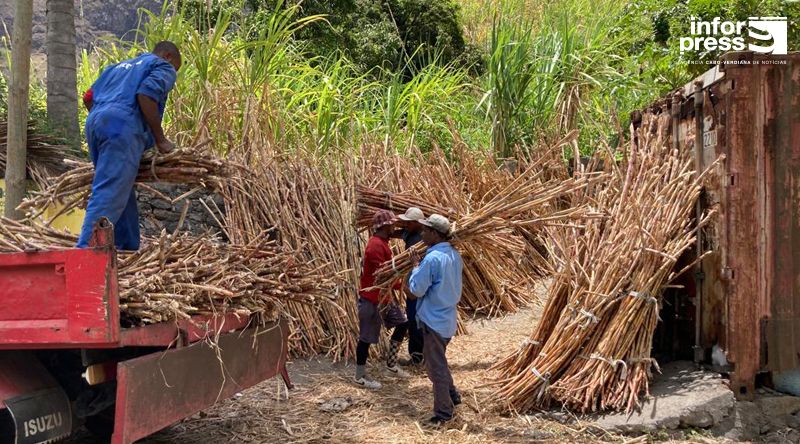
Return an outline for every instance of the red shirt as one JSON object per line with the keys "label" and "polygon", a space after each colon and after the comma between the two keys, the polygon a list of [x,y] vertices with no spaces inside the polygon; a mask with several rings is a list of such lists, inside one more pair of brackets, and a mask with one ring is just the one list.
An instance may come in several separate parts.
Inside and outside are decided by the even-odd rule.
{"label": "red shirt", "polygon": [[[388,240],[372,235],[369,240],[366,247],[362,263],[362,269],[360,278],[359,295],[365,299],[377,304],[379,303],[380,290],[376,289],[368,291],[360,290],[373,286],[375,282],[375,273],[384,262],[391,260],[392,254]],[[400,281],[394,285],[395,290],[400,288]]]}

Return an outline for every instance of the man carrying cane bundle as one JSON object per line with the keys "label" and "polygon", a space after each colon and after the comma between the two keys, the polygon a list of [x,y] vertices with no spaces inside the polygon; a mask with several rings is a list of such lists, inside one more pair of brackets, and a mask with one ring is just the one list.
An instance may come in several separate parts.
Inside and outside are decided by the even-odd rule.
{"label": "man carrying cane bundle", "polygon": [[[408,347],[409,359],[403,359],[398,362],[402,366],[417,366],[423,362],[423,335],[416,322],[416,300],[407,299],[406,304],[406,315],[409,322],[409,338]],[[423,212],[419,208],[413,207],[409,207],[406,212],[398,217],[398,225],[402,228],[392,236],[403,240],[405,250],[409,249],[418,243],[422,241],[422,226],[419,221],[425,219]]]}
{"label": "man carrying cane bundle", "polygon": [[448,241],[450,233],[450,222],[443,216],[435,214],[419,222],[423,225],[422,238],[428,248],[424,258],[412,271],[408,283],[408,290],[412,297],[417,298],[417,310],[416,321],[423,333],[424,343],[423,352],[424,360],[428,374],[433,386],[434,404],[434,416],[428,421],[433,425],[440,425],[453,418],[454,406],[461,403],[461,396],[455,386],[446,358],[446,348],[457,328],[457,305],[461,297],[463,261],[460,255]]}
{"label": "man carrying cane bundle", "polygon": [[106,67],[84,97],[84,103],[89,112],[86,122],[85,130],[90,157],[95,169],[91,194],[87,204],[82,230],[77,243],[78,248],[88,248],[94,225],[103,216],[113,222],[115,247],[121,250],[138,250],[140,245],[139,218],[134,186],[143,152],[153,145],[164,154],[174,149],[174,144],[165,137],[161,122],[169,93],[173,88],[182,62],[180,52],[173,42],[163,41],[156,44],[152,52]]}
{"label": "man carrying cane bundle", "polygon": [[[381,389],[381,383],[368,377],[366,367],[370,345],[379,343],[381,327],[395,328],[391,338],[386,370],[394,376],[409,377],[408,373],[397,366],[397,354],[407,331],[409,323],[404,312],[391,299],[389,295],[381,297],[380,289],[364,290],[374,285],[376,271],[385,262],[391,260],[392,254],[388,241],[394,229],[395,215],[388,210],[378,210],[373,217],[373,234],[368,241],[363,258],[358,305],[359,327],[359,338],[356,351],[356,369],[353,381],[360,386],[371,389]],[[394,287],[395,291],[400,289],[400,281]]]}

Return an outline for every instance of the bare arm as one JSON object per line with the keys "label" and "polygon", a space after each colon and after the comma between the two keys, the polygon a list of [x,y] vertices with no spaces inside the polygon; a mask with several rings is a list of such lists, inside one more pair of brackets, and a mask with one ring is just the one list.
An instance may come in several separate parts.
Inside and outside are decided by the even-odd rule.
{"label": "bare arm", "polygon": [[137,94],[137,100],[143,116],[146,123],[150,129],[154,137],[156,145],[160,152],[167,153],[174,149],[174,145],[165,137],[161,122],[157,102],[148,96],[141,94]]}
{"label": "bare arm", "polygon": [[417,298],[417,296],[412,293],[407,285],[404,285],[403,287],[403,291],[406,296],[409,300],[416,300]]}

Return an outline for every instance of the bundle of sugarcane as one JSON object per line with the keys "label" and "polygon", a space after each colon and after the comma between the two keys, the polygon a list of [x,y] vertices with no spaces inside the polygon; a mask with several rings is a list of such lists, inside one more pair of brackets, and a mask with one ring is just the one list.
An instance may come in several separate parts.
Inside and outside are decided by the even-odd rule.
{"label": "bundle of sugarcane", "polygon": [[[28,124],[27,137],[27,151],[26,155],[28,174],[38,186],[43,187],[50,184],[50,179],[67,171],[70,167],[63,161],[68,160],[79,160],[79,154],[59,140],[42,134],[36,130],[34,124],[31,120]],[[7,137],[7,122],[0,120],[0,171],[4,171],[6,163]]]}
{"label": "bundle of sugarcane", "polygon": [[349,161],[320,163],[303,156],[278,156],[263,147],[252,147],[251,154],[257,154],[258,161],[252,162],[252,174],[240,177],[227,183],[223,190],[226,203],[225,225],[231,239],[240,242],[247,242],[255,230],[273,229],[274,236],[280,244],[297,252],[298,259],[318,269],[319,273],[332,279],[334,284],[329,292],[336,305],[328,304],[317,306],[289,303],[288,310],[291,316],[290,350],[296,355],[327,353],[336,358],[354,356],[358,327],[357,306],[358,273],[361,253],[360,240],[355,227],[356,204],[355,187],[355,175]]}
{"label": "bundle of sugarcane", "polygon": [[284,252],[264,233],[255,235],[252,242],[242,245],[221,243],[209,236],[193,237],[186,234],[174,235],[163,233],[159,238],[149,239],[140,251],[121,255],[119,263],[120,307],[125,319],[132,323],[152,323],[184,318],[198,314],[233,313],[244,316],[254,315],[261,321],[273,320],[286,310],[285,303],[321,304],[330,299],[331,280],[296,259],[294,254]]}
{"label": "bundle of sugarcane", "polygon": [[[286,312],[285,303],[297,303],[311,305],[325,305],[331,298],[332,280],[296,258],[294,254],[280,248],[263,233],[255,236],[251,242],[239,245],[222,243],[210,236],[193,237],[187,234],[171,235],[164,232],[157,238],[145,238],[141,249],[136,252],[119,252],[118,273],[120,308],[124,325],[136,325],[182,319],[199,314],[233,313],[245,316],[254,316],[259,321],[273,320]],[[0,252],[11,252],[73,248],[77,237],[41,225],[21,223],[3,218],[0,227]]]}
{"label": "bundle of sugarcane", "polygon": [[[357,225],[362,228],[370,228],[372,217],[377,210],[384,209],[389,210],[397,214],[401,214],[411,207],[416,207],[422,210],[424,214],[444,214],[452,217],[453,211],[425,203],[409,195],[402,193],[383,192],[358,184],[358,210]],[[458,315],[458,335],[467,333],[463,320],[465,316],[463,312],[463,307],[472,308],[477,311],[487,307],[492,307],[493,298],[487,295],[487,291],[479,294],[486,297],[469,297],[464,300],[471,302],[481,299],[483,300],[474,307],[470,307],[471,304],[463,303],[459,306]],[[468,294],[473,295],[472,289],[479,288],[473,283],[478,280],[475,272],[468,261],[467,266],[468,277],[466,286]]]}
{"label": "bundle of sugarcane", "polygon": [[[158,154],[154,151],[148,151],[141,161],[136,182],[163,182],[199,185],[217,190],[227,178],[239,174],[240,167],[230,162],[203,151],[202,144],[194,148],[176,150],[167,154]],[[21,204],[20,208],[29,213],[31,218],[41,216],[46,208],[56,203],[64,204],[61,210],[44,223],[48,223],[59,215],[78,207],[84,207],[91,191],[91,186],[94,175],[94,169],[91,163],[71,160],[64,160],[69,170],[53,180],[53,184],[45,189],[35,192]]]}
{"label": "bundle of sugarcane", "polygon": [[2,217],[0,220],[0,252],[4,253],[30,251],[53,249],[64,249],[74,247],[77,241],[77,237],[70,233],[53,229],[49,227],[36,224],[29,224]]}
{"label": "bundle of sugarcane", "polygon": [[[558,197],[577,191],[600,178],[585,177],[563,181],[539,182],[538,177],[538,169],[534,167],[519,176],[481,208],[455,222],[451,231],[452,244],[461,251],[466,250],[473,246],[480,251],[477,260],[491,262],[491,249],[507,249],[507,245],[499,244],[497,238],[505,238],[513,232],[512,226],[545,224],[551,221],[574,218],[585,215],[585,208],[571,208],[555,212],[548,204]],[[427,247],[421,244],[417,244],[377,270],[375,287],[387,289],[397,280],[408,274],[414,266],[411,258],[424,256]]]}
{"label": "bundle of sugarcane", "polygon": [[391,211],[397,214],[401,214],[411,207],[416,207],[423,211],[424,214],[441,214],[451,218],[454,216],[454,210],[450,208],[445,208],[427,203],[407,193],[400,193],[384,192],[362,185],[357,185],[358,201],[358,211],[357,222],[358,226],[367,228],[371,226],[371,221],[372,217],[376,211],[383,209]]}
{"label": "bundle of sugarcane", "polygon": [[669,148],[668,142],[669,116],[646,121],[637,135],[639,143],[631,145],[625,176],[616,173],[611,180],[585,197],[607,214],[607,218],[582,221],[583,225],[559,227],[553,237],[553,255],[557,258],[559,271],[541,322],[531,338],[523,344],[518,352],[498,364],[504,378],[494,397],[511,409],[524,411],[556,401],[576,411],[584,412],[608,409],[632,409],[638,406],[640,396],[647,392],[651,368],[655,363],[650,356],[652,337],[656,326],[661,293],[670,280],[682,272],[673,270],[678,257],[693,244],[697,228],[707,222],[710,215],[693,225],[691,216],[703,179],[692,170],[688,150],[677,152]]}
{"label": "bundle of sugarcane", "polygon": [[[454,208],[456,215],[470,214],[487,203],[508,187],[515,179],[517,171],[526,171],[528,181],[553,184],[565,177],[556,177],[550,172],[554,167],[563,169],[563,165],[551,157],[541,156],[529,162],[519,162],[513,172],[504,166],[498,167],[490,156],[482,160],[480,155],[467,149],[465,145],[457,143],[453,162],[438,149],[425,156],[419,155],[418,159],[396,156],[382,159],[373,152],[366,152],[361,177],[368,183],[383,190],[403,190],[417,202],[434,203],[441,208]],[[549,265],[539,249],[542,243],[538,238],[540,228],[532,224],[523,224],[482,236],[459,247],[465,264],[463,292],[459,307],[467,312],[491,316],[515,311],[535,298],[533,288],[537,279],[548,272]],[[532,213],[520,218],[536,219],[536,215]]]}

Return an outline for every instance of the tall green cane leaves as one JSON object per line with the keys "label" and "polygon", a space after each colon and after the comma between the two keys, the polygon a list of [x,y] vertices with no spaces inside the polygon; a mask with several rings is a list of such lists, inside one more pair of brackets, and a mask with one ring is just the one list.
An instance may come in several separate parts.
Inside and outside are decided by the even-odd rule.
{"label": "tall green cane leaves", "polygon": [[479,104],[485,108],[487,118],[491,120],[491,135],[492,145],[495,152],[505,157],[510,154],[510,135],[521,123],[518,115],[524,111],[536,73],[536,65],[531,61],[532,45],[532,33],[530,23],[502,23],[496,16],[493,23],[487,66],[486,90]]}

